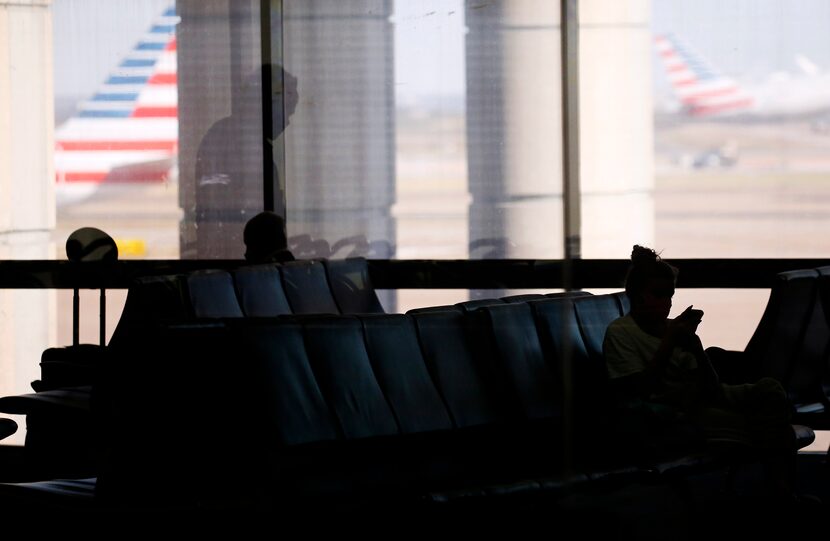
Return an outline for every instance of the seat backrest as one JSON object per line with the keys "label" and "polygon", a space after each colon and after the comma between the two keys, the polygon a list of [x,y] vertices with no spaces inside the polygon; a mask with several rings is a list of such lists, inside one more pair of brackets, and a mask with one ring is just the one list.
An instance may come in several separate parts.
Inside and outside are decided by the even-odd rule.
{"label": "seat backrest", "polygon": [[625,291],[621,291],[612,294],[616,299],[619,305],[620,309],[622,315],[626,315],[630,310],[630,301],[628,296]]}
{"label": "seat backrest", "polygon": [[280,272],[277,266],[269,264],[243,267],[234,270],[232,274],[237,295],[242,310],[247,317],[273,317],[292,313],[289,303],[283,288]]}
{"label": "seat backrest", "polygon": [[573,290],[569,291],[556,292],[544,294],[544,297],[548,298],[571,297],[584,296],[593,295],[590,292],[581,290]]}
{"label": "seat backrest", "polygon": [[503,304],[506,302],[499,298],[493,297],[494,298],[476,299],[470,300],[457,303],[454,305],[466,312],[470,312],[475,310],[481,307],[488,306],[496,304]]}
{"label": "seat backrest", "polygon": [[241,347],[240,358],[244,358],[252,371],[252,381],[257,387],[255,394],[261,401],[258,414],[267,422],[266,433],[275,434],[278,445],[290,445],[332,440],[337,437],[336,424],[316,380],[307,355],[301,326],[295,321],[257,321],[247,320],[232,328],[235,340]]}
{"label": "seat backrest", "polygon": [[590,355],[586,347],[574,304],[577,300],[592,297],[586,296],[552,298],[528,303],[535,313],[537,329],[545,355],[550,365],[555,365],[562,389],[563,417],[570,420],[569,429],[573,431],[573,440],[579,448],[583,459],[596,454],[603,444],[601,435],[608,426],[612,405],[610,398],[607,370],[604,358]]}
{"label": "seat backrest", "polygon": [[371,283],[367,262],[365,258],[350,258],[348,259],[327,259],[323,261],[332,294],[342,314],[357,314],[384,313],[383,308]]}
{"label": "seat backrest", "polygon": [[776,275],[771,289],[769,298],[763,314],[745,349],[745,353],[750,359],[752,364],[758,367],[757,375],[775,378],[787,389],[793,362],[802,343],[818,292],[818,271],[814,269],[785,271]]}
{"label": "seat backrest", "polygon": [[533,300],[539,300],[545,298],[544,294],[519,294],[506,296],[500,298],[503,302],[508,303],[519,303],[528,301]]}
{"label": "seat backrest", "polygon": [[446,407],[433,382],[422,354],[414,324],[410,316],[399,314],[361,316],[368,353],[377,379],[397,419],[402,432],[407,433],[450,429],[453,425]]}
{"label": "seat backrest", "polygon": [[199,318],[214,318],[243,317],[243,313],[236,296],[232,277],[229,272],[222,270],[197,270],[184,275],[184,283],[193,316]]}
{"label": "seat backrest", "polygon": [[306,347],[316,379],[346,438],[350,439],[395,434],[400,432],[394,415],[375,376],[365,345],[361,323],[356,317],[318,316],[302,319]]}
{"label": "seat backrest", "polygon": [[589,358],[593,359],[598,363],[604,363],[603,350],[603,343],[606,329],[611,322],[623,315],[618,295],[614,294],[604,294],[572,298],[577,321]]}
{"label": "seat backrest", "polygon": [[[830,326],[830,266],[824,266],[816,269],[819,275],[818,284],[819,299],[822,311],[825,317],[826,325]],[[830,353],[825,359],[822,375],[822,383],[823,391],[826,396],[830,396]]]}
{"label": "seat backrest", "polygon": [[577,319],[572,297],[558,297],[528,303],[535,315],[536,326],[542,348],[550,366],[552,366],[563,386],[563,393],[567,392],[577,403],[588,403],[595,398],[596,393],[602,393],[601,385],[596,383],[604,381],[605,376],[604,363],[597,365],[596,360],[589,357]]}
{"label": "seat backrest", "polygon": [[[805,287],[797,287],[793,290],[806,296],[809,290],[813,291],[814,298],[809,307],[797,352],[791,360],[784,384],[792,403],[796,406],[826,401],[823,385],[823,381],[826,375],[830,342],[830,329],[822,300],[822,272],[826,273],[830,271],[830,267],[815,269],[808,269],[785,275],[784,279],[794,279],[802,283]],[[810,282],[816,283],[813,287],[807,287]]]}
{"label": "seat backrest", "polygon": [[182,284],[182,277],[178,275],[161,275],[135,278],[129,287],[124,308],[109,343],[110,346],[117,346],[121,343],[129,343],[135,332],[142,332],[140,328],[148,324],[161,321],[182,321],[190,316]]}
{"label": "seat backrest", "polygon": [[470,343],[473,338],[468,335],[468,321],[464,313],[456,310],[449,310],[441,312],[424,312],[411,315],[415,322],[419,340],[424,357],[433,380],[448,408],[453,421],[457,427],[467,427],[503,421],[506,417],[503,403],[495,384],[495,375],[489,367],[476,358]]}
{"label": "seat backrest", "polygon": [[812,306],[797,354],[793,361],[788,378],[787,389],[790,399],[795,406],[825,402],[827,398],[824,389],[824,380],[827,375],[828,361],[830,354],[830,328],[818,290],[822,286],[817,286],[817,297]]}
{"label": "seat backrest", "polygon": [[515,400],[522,414],[529,419],[541,419],[561,416],[561,396],[552,367],[548,364],[543,354],[531,308],[527,303],[506,303],[499,305],[486,306],[477,310],[475,315],[483,320],[486,330],[480,338],[486,341],[485,334],[492,342],[495,363],[509,393]]}
{"label": "seat backrest", "polygon": [[441,312],[452,311],[463,312],[463,309],[461,307],[454,305],[433,305],[435,306],[430,306],[414,308],[406,311],[406,314],[413,315],[421,313],[436,312]]}
{"label": "seat backrest", "polygon": [[285,263],[280,267],[284,290],[289,303],[294,314],[338,314],[339,310],[331,291],[323,264],[320,260],[300,260]]}

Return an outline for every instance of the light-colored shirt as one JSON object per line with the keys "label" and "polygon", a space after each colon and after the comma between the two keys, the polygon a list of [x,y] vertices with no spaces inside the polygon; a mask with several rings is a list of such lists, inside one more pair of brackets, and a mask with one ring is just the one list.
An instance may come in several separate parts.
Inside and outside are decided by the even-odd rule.
{"label": "light-colored shirt", "polygon": [[[607,328],[603,345],[603,349],[609,376],[612,380],[618,378],[644,372],[660,346],[661,339],[644,332],[629,314],[614,321]],[[651,397],[671,402],[680,401],[682,405],[699,391],[700,380],[697,370],[698,364],[694,353],[675,347],[665,368],[661,382],[661,388]]]}

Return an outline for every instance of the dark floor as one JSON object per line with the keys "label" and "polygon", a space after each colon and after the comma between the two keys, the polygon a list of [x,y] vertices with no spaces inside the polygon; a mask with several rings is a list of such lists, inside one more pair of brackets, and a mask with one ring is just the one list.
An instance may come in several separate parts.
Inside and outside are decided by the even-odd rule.
{"label": "dark floor", "polygon": [[[450,523],[443,533],[462,532],[467,536],[477,531],[488,537],[498,531],[510,534],[513,539],[535,539],[540,529],[563,539],[639,540],[758,539],[805,539],[826,537],[830,528],[830,468],[824,453],[801,453],[797,459],[797,484],[799,494],[813,496],[800,502],[781,502],[770,497],[764,485],[764,473],[760,464],[742,466],[730,486],[723,471],[691,476],[675,483],[634,483],[622,487],[594,490],[551,501],[536,498],[526,501],[514,500],[508,505],[503,501],[466,513],[454,508],[446,517]],[[348,530],[348,524],[366,534],[366,524],[377,524],[378,533],[389,534],[385,525],[391,522],[400,525],[405,522],[407,532],[433,533],[442,521],[426,520],[414,521],[412,514],[406,514],[406,520],[400,521],[378,509],[376,513],[360,513],[344,522],[325,521],[282,517],[286,525],[293,524],[306,531],[331,528],[340,532]],[[8,447],[0,450],[0,472],[11,481],[26,475],[20,468],[20,448]],[[211,523],[201,514],[198,521],[187,520],[188,525],[201,522]],[[274,521],[274,512],[269,512],[262,522]]]}
{"label": "dark floor", "polygon": [[604,539],[659,539],[663,540],[732,539],[807,539],[815,535],[827,536],[830,516],[830,468],[824,454],[799,454],[798,459],[798,493],[806,496],[795,502],[778,500],[770,496],[763,482],[764,474],[761,465],[744,466],[737,473],[731,488],[722,472],[697,475],[675,484],[634,484],[621,488],[595,493],[574,495],[560,502],[561,518],[578,526],[583,534]]}

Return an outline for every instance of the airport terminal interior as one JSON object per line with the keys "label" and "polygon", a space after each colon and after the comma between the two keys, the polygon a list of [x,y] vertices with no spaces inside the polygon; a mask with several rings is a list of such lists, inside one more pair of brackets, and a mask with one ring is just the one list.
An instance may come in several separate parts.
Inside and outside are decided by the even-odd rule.
{"label": "airport terminal interior", "polygon": [[[0,510],[90,521],[136,515],[202,521],[231,511],[297,525],[363,524],[368,514],[418,526],[519,524],[624,539],[818,534],[830,513],[830,77],[830,2],[811,0],[0,0]],[[621,382],[605,331],[626,320],[657,345],[640,361],[644,374],[660,359],[688,353],[697,372],[710,362],[722,383],[749,389],[772,379],[780,388],[785,418],[787,498],[775,491],[780,457],[757,442],[755,420],[767,402],[740,402],[742,420],[755,440],[701,433],[685,411],[617,400]],[[630,284],[633,247],[653,248],[674,270],[658,335],[643,326],[647,295]],[[265,215],[284,251],[267,257],[252,249],[251,219]],[[689,306],[702,311],[685,346],[674,346],[664,334]]]}

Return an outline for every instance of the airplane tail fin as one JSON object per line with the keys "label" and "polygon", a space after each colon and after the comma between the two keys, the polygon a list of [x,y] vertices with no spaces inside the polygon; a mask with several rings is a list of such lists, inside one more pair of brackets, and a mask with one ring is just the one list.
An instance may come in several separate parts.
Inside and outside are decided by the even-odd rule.
{"label": "airplane tail fin", "polygon": [[176,16],[175,7],[171,7],[153,22],[151,27],[111,73],[94,95],[80,104],[77,112],[57,129],[55,135],[55,169],[57,183],[148,182],[164,181],[175,164],[178,142],[178,112],[176,46],[176,25],[180,19]]}
{"label": "airplane tail fin", "polygon": [[705,117],[735,115],[748,110],[754,106],[754,99],[732,79],[714,69],[688,47],[671,34],[655,36],[655,43],[657,52],[662,62],[675,95],[686,113],[693,117]]}

